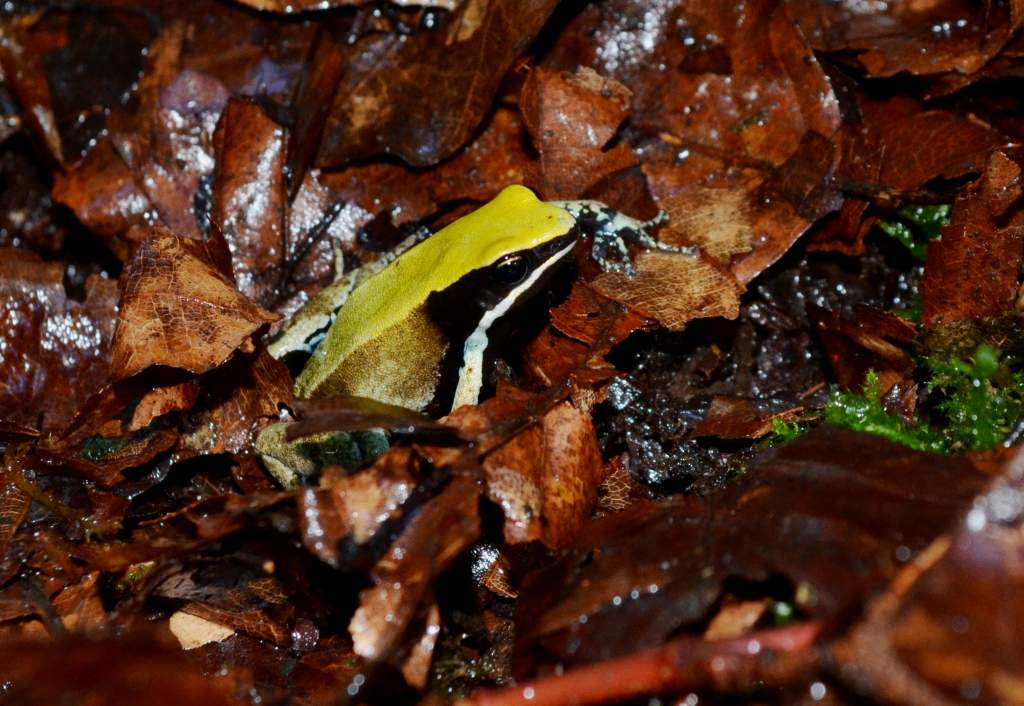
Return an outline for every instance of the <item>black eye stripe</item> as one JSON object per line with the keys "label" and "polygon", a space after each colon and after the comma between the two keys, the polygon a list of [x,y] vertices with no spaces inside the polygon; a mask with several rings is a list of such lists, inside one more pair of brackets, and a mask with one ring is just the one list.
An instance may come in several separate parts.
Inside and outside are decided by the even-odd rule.
{"label": "black eye stripe", "polygon": [[518,254],[512,254],[504,257],[495,264],[493,270],[494,278],[498,281],[507,284],[517,284],[525,278],[530,268],[525,257]]}

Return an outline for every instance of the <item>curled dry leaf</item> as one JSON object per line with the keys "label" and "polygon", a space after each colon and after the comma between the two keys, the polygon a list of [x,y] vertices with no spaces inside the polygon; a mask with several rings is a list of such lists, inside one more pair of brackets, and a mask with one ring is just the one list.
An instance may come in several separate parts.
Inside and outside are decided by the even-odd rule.
{"label": "curled dry leaf", "polygon": [[923,324],[931,327],[999,315],[1012,310],[1016,299],[1024,239],[1024,214],[1018,209],[1018,201],[1024,192],[1020,166],[1001,152],[995,152],[989,160],[981,180],[968,192],[957,197],[949,224],[943,227],[941,240],[931,243],[921,285]]}
{"label": "curled dry leaf", "polygon": [[594,290],[608,298],[622,303],[645,318],[657,321],[670,330],[680,330],[690,321],[700,318],[717,317],[734,318],[738,315],[740,287],[733,276],[703,257],[677,253],[645,251],[636,258],[636,276],[632,279],[621,273],[609,272],[599,275],[591,284]]}
{"label": "curled dry leaf", "polygon": [[116,313],[116,298],[113,281],[96,278],[89,279],[86,301],[81,304],[68,299],[63,286],[63,270],[58,263],[46,263],[26,250],[0,249],[0,419],[35,429],[55,430],[70,421],[87,398],[106,383],[110,369],[110,345]]}
{"label": "curled dry leaf", "polygon": [[276,320],[277,316],[258,307],[237,291],[225,276],[209,264],[209,257],[202,243],[156,232],[139,247],[122,276],[122,298],[112,352],[114,377],[120,379],[133,375],[152,365],[162,365],[202,373],[224,363],[237,349],[248,347],[251,335],[262,326]]}
{"label": "curled dry leaf", "polygon": [[593,509],[598,489],[605,475],[593,426],[589,418],[568,403],[563,403],[550,410],[539,423],[533,425],[486,457],[483,464],[487,482],[487,494],[504,511],[504,536],[507,543],[514,544],[538,540],[553,548],[563,548],[573,541],[576,532]]}

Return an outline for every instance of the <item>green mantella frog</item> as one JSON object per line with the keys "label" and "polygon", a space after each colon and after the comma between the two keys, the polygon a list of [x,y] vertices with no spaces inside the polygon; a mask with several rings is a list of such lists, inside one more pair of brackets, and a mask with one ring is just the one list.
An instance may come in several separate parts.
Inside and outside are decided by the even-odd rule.
{"label": "green mantella frog", "polygon": [[594,258],[606,269],[633,274],[625,240],[650,248],[680,250],[659,244],[646,231],[661,220],[644,222],[623,215],[598,202],[543,202],[524,186],[509,186],[491,201],[420,242],[408,241],[398,254],[348,274],[309,303],[269,347],[278,358],[298,349],[313,353],[294,384],[299,398],[322,398],[341,394],[361,396],[413,409],[441,412],[478,401],[485,379],[485,358],[498,322],[550,282],[559,265],[567,260],[581,231],[592,233]]}

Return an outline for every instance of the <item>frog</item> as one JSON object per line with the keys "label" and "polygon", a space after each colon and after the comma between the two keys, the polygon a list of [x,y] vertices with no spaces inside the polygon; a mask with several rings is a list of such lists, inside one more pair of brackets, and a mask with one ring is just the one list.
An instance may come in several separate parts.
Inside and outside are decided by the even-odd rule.
{"label": "frog", "polygon": [[427,237],[422,231],[403,242],[397,253],[374,262],[367,271],[353,270],[310,302],[271,344],[269,351],[278,358],[300,349],[312,353],[295,382],[296,397],[313,399],[344,395],[369,398],[414,410],[446,413],[464,405],[477,404],[487,383],[487,360],[499,322],[548,287],[567,262],[583,232],[592,236],[591,255],[604,270],[635,276],[628,243],[651,249],[688,252],[686,248],[664,244],[654,239],[649,231],[666,220],[663,213],[650,220],[638,220],[597,201],[542,201],[526,186],[508,185],[495,198]]}

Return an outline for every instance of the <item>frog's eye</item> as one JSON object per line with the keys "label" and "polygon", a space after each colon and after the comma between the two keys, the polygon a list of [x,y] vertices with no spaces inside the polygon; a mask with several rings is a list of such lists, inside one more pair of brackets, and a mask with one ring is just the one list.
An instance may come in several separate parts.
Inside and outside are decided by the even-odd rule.
{"label": "frog's eye", "polygon": [[519,284],[527,275],[528,267],[526,260],[522,255],[508,255],[495,264],[493,272],[496,280],[501,283],[511,285]]}

